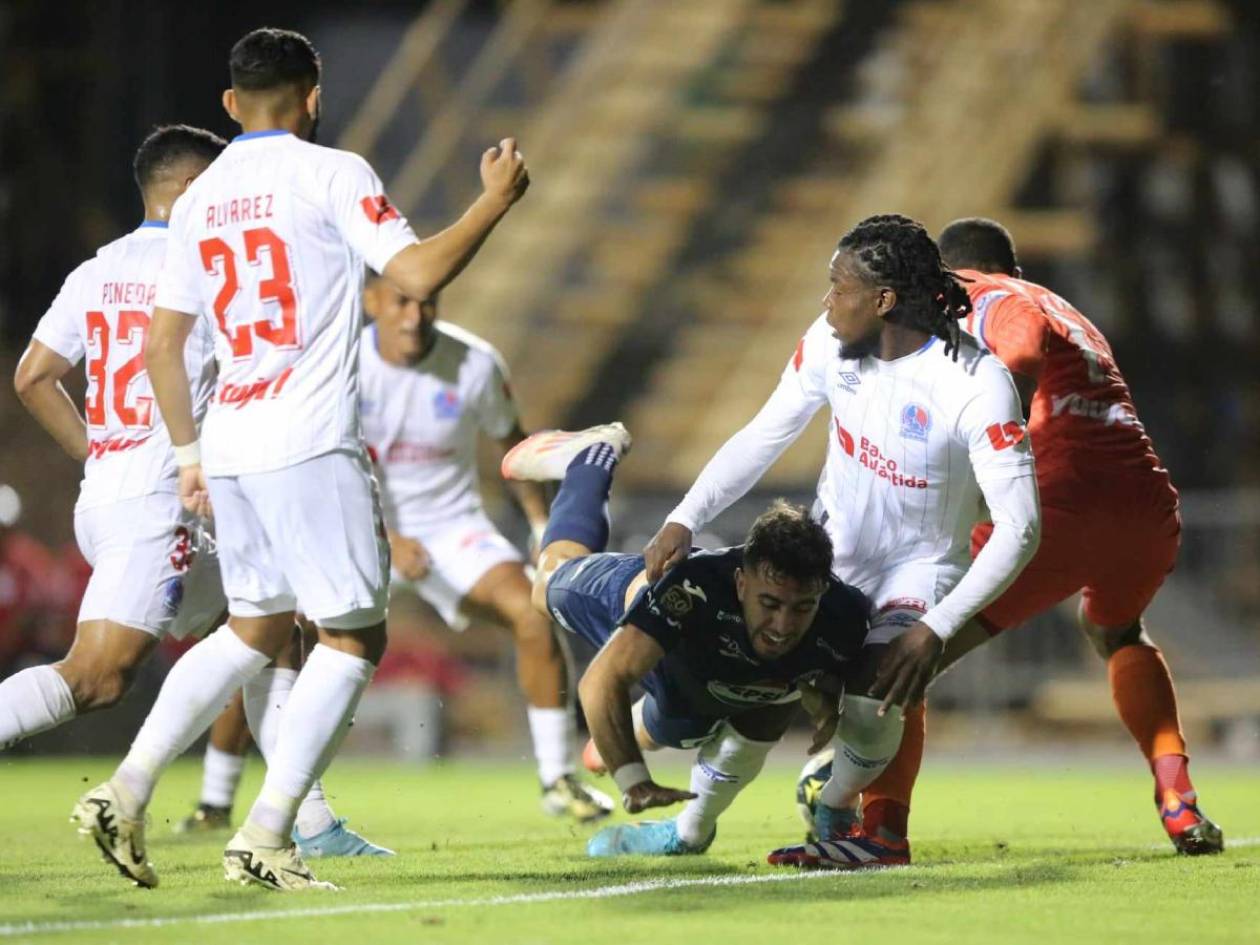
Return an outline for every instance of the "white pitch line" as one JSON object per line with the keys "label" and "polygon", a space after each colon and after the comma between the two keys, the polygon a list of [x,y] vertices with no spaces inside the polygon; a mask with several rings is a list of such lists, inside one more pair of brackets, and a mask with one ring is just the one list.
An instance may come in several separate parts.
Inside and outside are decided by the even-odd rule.
{"label": "white pitch line", "polygon": [[[368,903],[289,910],[241,912],[200,915],[126,919],[15,923],[0,925],[0,937],[127,928],[158,928],[179,925],[233,923],[295,918],[324,917],[358,914],[403,912],[441,908],[493,906],[618,897],[675,889],[702,886],[739,886],[765,883],[849,877],[859,874],[836,871],[817,871],[646,881],[581,890],[560,890],[466,899],[429,900],[398,903]],[[876,871],[867,871],[862,875],[873,875]],[[904,867],[899,872],[916,868]]]}
{"label": "white pitch line", "polygon": [[[674,879],[651,880],[582,890],[559,890],[466,899],[425,900],[396,903],[363,903],[290,910],[235,912],[200,915],[123,919],[12,923],[0,925],[0,938],[54,933],[132,928],[160,928],[182,925],[202,925],[251,922],[284,919],[406,912],[444,908],[481,907],[610,898],[692,887],[720,887],[878,875],[884,871],[816,871]],[[1260,836],[1227,840],[1227,848],[1260,846]],[[915,866],[899,868],[897,873],[919,872]],[[1167,844],[1159,844],[1150,849],[1165,849]]]}

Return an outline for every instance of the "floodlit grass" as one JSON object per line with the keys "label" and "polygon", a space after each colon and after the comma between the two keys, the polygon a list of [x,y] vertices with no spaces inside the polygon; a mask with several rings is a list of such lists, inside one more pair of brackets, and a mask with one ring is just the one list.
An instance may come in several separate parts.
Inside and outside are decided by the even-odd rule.
{"label": "floodlit grass", "polygon": [[[532,773],[525,765],[452,764],[422,769],[357,762],[338,763],[327,780],[336,810],[370,838],[399,850],[397,859],[313,862],[316,874],[346,887],[342,893],[277,894],[224,883],[218,859],[226,835],[179,837],[169,831],[196,798],[199,768],[188,761],[170,771],[151,810],[150,855],[162,878],[159,890],[147,891],[128,886],[66,822],[76,796],[108,775],[112,764],[105,759],[0,760],[0,945],[7,941],[162,942],[372,945],[385,942],[484,943],[694,943],[757,942],[900,943],[1212,943],[1260,941],[1260,768],[1194,766],[1205,808],[1240,845],[1215,858],[1174,857],[1154,813],[1147,776],[1140,763],[1101,768],[1079,765],[928,767],[921,781],[913,822],[915,867],[860,874],[798,874],[765,866],[765,852],[802,835],[792,800],[794,761],[782,752],[725,817],[710,855],[689,858],[588,860],[583,845],[590,831],[541,815]],[[244,804],[257,789],[262,764],[253,761],[241,792]],[[676,764],[660,768],[660,780],[685,786],[686,770]]]}

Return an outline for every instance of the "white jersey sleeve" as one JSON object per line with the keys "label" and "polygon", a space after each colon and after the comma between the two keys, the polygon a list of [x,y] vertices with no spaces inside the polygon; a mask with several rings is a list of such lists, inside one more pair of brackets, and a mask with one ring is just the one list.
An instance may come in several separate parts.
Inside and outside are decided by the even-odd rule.
{"label": "white jersey sleeve", "polygon": [[81,323],[87,306],[80,276],[87,264],[83,264],[67,277],[58,294],[36,327],[33,337],[71,363],[76,364],[84,357],[85,347]]}
{"label": "white jersey sleeve", "polygon": [[993,357],[984,357],[977,364],[976,375],[981,381],[979,392],[964,405],[957,427],[967,443],[972,469],[994,525],[991,537],[954,589],[921,619],[942,639],[949,639],[969,620],[999,596],[1011,584],[1033,556],[1040,541],[1040,510],[1033,456],[1018,396],[1009,374]]}
{"label": "white jersey sleeve", "polygon": [[708,463],[682,501],[667,517],[667,521],[680,524],[694,532],[703,527],[750,490],[805,428],[819,408],[827,403],[825,382],[827,358],[834,353],[836,344],[824,319],[820,317],[801,340],[769,399],[753,419],[725,443]]}
{"label": "white jersey sleeve", "polygon": [[481,377],[481,390],[477,392],[474,407],[480,429],[487,436],[493,439],[504,439],[518,426],[519,413],[510,385],[507,366],[497,351],[489,348],[486,352],[487,368]]}
{"label": "white jersey sleeve", "polygon": [[[202,264],[196,256],[199,246],[190,240],[176,238],[167,240],[162,269],[158,277],[154,306],[192,315],[202,315],[204,308],[201,281],[204,277]],[[170,228],[172,233],[181,234],[188,226],[183,219],[188,209],[188,203],[177,200],[171,213]],[[208,262],[216,276],[222,277],[223,258],[218,258]]]}
{"label": "white jersey sleeve", "polygon": [[390,203],[384,192],[383,184],[368,163],[360,157],[346,153],[331,174],[328,194],[330,215],[345,240],[370,268],[380,274],[396,253],[417,241],[416,235],[406,220]]}

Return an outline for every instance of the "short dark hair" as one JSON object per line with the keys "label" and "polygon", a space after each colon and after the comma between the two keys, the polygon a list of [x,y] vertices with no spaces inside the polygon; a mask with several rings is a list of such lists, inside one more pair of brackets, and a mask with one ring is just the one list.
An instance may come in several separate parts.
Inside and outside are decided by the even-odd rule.
{"label": "short dark hair", "polygon": [[182,124],[175,124],[157,127],[146,137],[137,150],[133,162],[133,171],[136,184],[143,193],[161,176],[172,168],[177,162],[189,158],[201,158],[208,164],[214,160],[226,146],[226,141],[207,130]]}
{"label": "short dark hair", "polygon": [[259,28],[245,35],[232,48],[229,60],[230,75],[233,88],[239,91],[252,92],[265,91],[291,85],[316,86],[319,81],[321,65],[319,55],[306,36],[293,31],[271,28]]}
{"label": "short dark hair", "polygon": [[1014,275],[1018,265],[1014,241],[1008,230],[996,221],[981,216],[954,220],[941,231],[938,242],[943,260],[953,268],[970,269]]}
{"label": "short dark hair", "polygon": [[870,277],[894,290],[897,295],[897,303],[887,316],[890,320],[931,333],[946,341],[946,352],[957,358],[960,342],[959,319],[966,316],[972,308],[968,293],[958,277],[943,264],[939,249],[921,223],[899,214],[882,214],[869,217],[860,222],[839,240],[838,249],[852,253]]}
{"label": "short dark hair", "polygon": [[744,568],[752,572],[763,566],[772,576],[789,578],[802,583],[825,583],[830,579],[833,551],[831,540],[823,527],[812,519],[806,508],[778,499],[755,520],[746,538],[743,555]]}

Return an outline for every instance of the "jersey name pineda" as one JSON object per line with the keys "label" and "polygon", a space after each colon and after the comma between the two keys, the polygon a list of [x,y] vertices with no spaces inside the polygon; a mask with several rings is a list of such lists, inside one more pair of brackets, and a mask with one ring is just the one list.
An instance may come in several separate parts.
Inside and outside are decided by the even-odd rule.
{"label": "jersey name pineda", "polygon": [[[85,509],[158,492],[175,492],[176,469],[166,429],[155,406],[143,356],[156,291],[155,286],[167,245],[166,225],[154,221],[101,248],[95,257],[82,264],[68,278],[34,333],[34,338],[74,364],[86,357],[87,387],[83,411],[88,430],[88,456],[76,509]],[[213,336],[208,324],[199,321],[185,347],[185,365],[190,380],[194,416],[199,422],[205,412],[214,384]]]}
{"label": "jersey name pineda", "polygon": [[380,470],[387,521],[394,529],[412,537],[442,522],[482,508],[477,475],[477,441],[479,432],[497,440],[506,437],[518,423],[517,408],[509,390],[506,367],[497,351],[484,340],[447,322],[437,321],[433,347],[416,366],[393,366],[379,355],[375,327],[364,330],[361,345],[361,406],[364,438]]}
{"label": "jersey name pineda", "polygon": [[354,154],[311,144],[279,130],[239,135],[177,201],[171,220],[171,241],[157,291],[156,305],[207,318],[213,323],[220,381],[202,430],[204,468],[208,475],[227,476],[280,469],[330,451],[361,449],[358,403],[358,344],[362,323],[361,299],[364,263],[379,272],[394,254],[416,241],[413,231],[384,197],[382,184],[366,162]]}
{"label": "jersey name pineda", "polygon": [[800,399],[802,408],[830,405],[832,418],[827,457],[818,487],[819,502],[834,545],[836,572],[849,582],[860,583],[891,567],[912,562],[968,566],[970,532],[983,508],[980,482],[1033,475],[1032,457],[1014,385],[1006,368],[965,333],[957,362],[944,353],[944,343],[933,337],[916,353],[888,362],[872,357],[846,359],[823,316],[804,335],[779,384]]}

